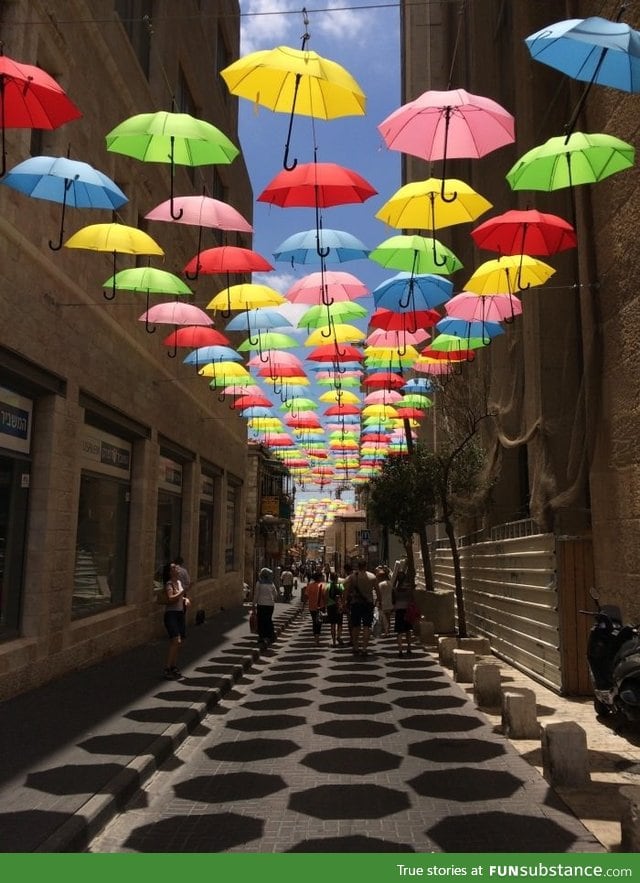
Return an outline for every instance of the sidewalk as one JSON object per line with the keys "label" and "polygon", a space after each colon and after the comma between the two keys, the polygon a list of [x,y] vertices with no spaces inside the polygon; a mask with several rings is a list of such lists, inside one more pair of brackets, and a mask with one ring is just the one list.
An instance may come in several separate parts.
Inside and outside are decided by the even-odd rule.
{"label": "sidewalk", "polygon": [[[248,639],[248,608],[238,608],[217,614],[202,625],[191,628],[180,662],[186,677],[174,686],[160,678],[166,642],[159,640],[1,704],[0,753],[0,852],[52,852],[79,851],[125,804],[250,667],[260,654]],[[502,665],[503,677],[510,686],[527,686],[537,692],[539,720],[576,720],[586,731],[592,765],[592,785],[579,792],[560,792],[563,801],[607,849],[616,850],[620,840],[618,786],[637,782],[640,769],[640,747],[597,721],[590,701],[560,698],[508,666]],[[281,633],[301,611],[296,598],[291,605],[277,604],[274,620]],[[512,742],[513,747],[530,765],[540,768],[540,742]],[[500,718],[484,715],[497,732]],[[427,653],[436,660],[435,650]]]}

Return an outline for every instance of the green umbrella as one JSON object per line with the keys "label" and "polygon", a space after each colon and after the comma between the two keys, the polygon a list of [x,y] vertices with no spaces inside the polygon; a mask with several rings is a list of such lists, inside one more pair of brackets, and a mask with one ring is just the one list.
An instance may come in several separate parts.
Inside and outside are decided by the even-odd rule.
{"label": "green umbrella", "polygon": [[[359,387],[361,382],[359,377],[343,377],[338,374],[339,382],[340,387]],[[336,382],[336,377],[324,377],[316,380],[315,383],[319,386],[334,386]]]}
{"label": "green umbrella", "polygon": [[294,397],[284,402],[280,407],[280,410],[298,411],[309,410],[317,410],[319,406],[315,400],[304,397]]}
{"label": "green umbrella", "polygon": [[238,148],[217,128],[211,124],[187,114],[160,111],[153,113],[137,114],[125,120],[106,135],[107,150],[147,162],[169,162],[171,167],[171,184],[170,211],[172,219],[179,220],[184,210],[174,213],[174,165],[195,166],[231,163],[239,153]]}
{"label": "green umbrella", "polygon": [[[150,306],[150,294],[159,295],[190,296],[194,293],[179,277],[170,272],[150,267],[136,267],[117,272],[102,284],[105,289],[111,288],[114,293],[118,290],[127,290],[146,294],[146,313]],[[145,318],[145,329],[150,333],[155,332],[155,327],[149,325]]]}
{"label": "green umbrella", "polygon": [[505,176],[513,190],[530,190],[551,191],[580,184],[595,183],[615,173],[634,166],[635,147],[609,134],[587,134],[576,132],[568,136],[553,137],[543,144],[532,149],[522,156]]}
{"label": "green umbrella", "polygon": [[355,302],[347,301],[336,301],[328,306],[322,305],[314,305],[304,312],[298,322],[298,327],[303,327],[309,329],[315,329],[321,327],[328,326],[330,322],[341,324],[368,316],[368,310]]}
{"label": "green umbrella", "polygon": [[257,332],[255,340],[250,337],[243,341],[236,349],[240,352],[244,352],[254,350],[259,350],[263,352],[270,350],[290,348],[299,346],[299,342],[289,335],[276,332],[264,331],[266,332]]}
{"label": "green umbrella", "polygon": [[415,235],[395,235],[385,240],[369,253],[369,258],[384,267],[388,267],[416,274],[436,274],[445,275],[452,274],[463,266],[454,253],[437,240],[431,237]]}
{"label": "green umbrella", "polygon": [[401,401],[399,401],[394,405],[398,410],[405,407],[426,408],[432,406],[432,401],[429,397],[418,394],[408,394],[403,397]]}
{"label": "green umbrella", "polygon": [[478,337],[461,338],[454,335],[444,334],[440,334],[433,340],[430,349],[441,352],[457,352],[467,350],[478,349],[488,345],[489,340]]}

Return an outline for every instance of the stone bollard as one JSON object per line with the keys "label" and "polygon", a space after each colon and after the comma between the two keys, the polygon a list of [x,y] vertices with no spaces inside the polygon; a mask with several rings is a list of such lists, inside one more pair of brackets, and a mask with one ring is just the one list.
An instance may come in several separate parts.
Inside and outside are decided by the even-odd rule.
{"label": "stone bollard", "polygon": [[472,683],[473,679],[473,670],[476,658],[475,653],[469,650],[457,649],[453,649],[453,671],[455,683]]}
{"label": "stone bollard", "polygon": [[453,665],[453,650],[457,648],[458,644],[458,638],[454,636],[448,636],[438,638],[438,649],[439,661],[442,666],[451,668]]}
{"label": "stone bollard", "polygon": [[576,722],[566,722],[547,723],[542,727],[541,740],[543,767],[543,775],[551,785],[569,788],[579,788],[590,784],[590,776],[586,732]]}
{"label": "stone bollard", "polygon": [[491,656],[491,648],[489,639],[485,637],[470,637],[468,638],[461,638],[459,641],[459,648],[472,651],[478,655],[485,656]]}
{"label": "stone bollard", "polygon": [[640,852],[640,786],[627,785],[620,788],[619,793],[623,801],[623,806],[621,822],[621,851],[627,853],[635,853]]}
{"label": "stone bollard", "polygon": [[502,704],[501,673],[499,665],[492,663],[482,662],[474,664],[473,673],[473,688],[474,700],[478,706],[488,708],[500,708]]}
{"label": "stone bollard", "polygon": [[421,621],[419,623],[419,638],[422,643],[428,646],[433,646],[435,643],[435,630],[433,622]]}
{"label": "stone bollard", "polygon": [[523,688],[516,692],[508,690],[502,692],[502,722],[503,732],[506,737],[512,739],[540,739],[540,726],[537,720],[536,711],[536,699],[534,690]]}

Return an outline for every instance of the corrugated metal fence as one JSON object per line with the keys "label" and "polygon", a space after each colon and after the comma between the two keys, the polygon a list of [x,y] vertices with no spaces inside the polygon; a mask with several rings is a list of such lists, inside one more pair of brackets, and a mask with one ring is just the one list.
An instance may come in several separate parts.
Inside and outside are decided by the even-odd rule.
{"label": "corrugated metal fence", "polygon": [[[593,579],[592,551],[590,538],[559,537],[538,533],[529,535],[499,538],[459,545],[467,621],[469,634],[488,637],[495,653],[553,689],[572,695],[584,695],[591,693],[586,664],[586,642],[590,621],[576,612],[594,606],[587,595]],[[439,543],[433,559],[434,577],[437,589],[454,589],[454,582],[451,550]]]}

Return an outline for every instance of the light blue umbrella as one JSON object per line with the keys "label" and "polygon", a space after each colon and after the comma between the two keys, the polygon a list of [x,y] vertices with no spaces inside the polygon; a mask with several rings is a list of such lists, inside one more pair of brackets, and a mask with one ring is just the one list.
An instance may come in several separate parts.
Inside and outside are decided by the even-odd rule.
{"label": "light blue umbrella", "polygon": [[66,205],[77,208],[89,208],[114,210],[125,204],[129,200],[122,191],[110,178],[87,163],[63,157],[37,156],[23,161],[8,172],[0,182],[9,187],[33,198],[62,203],[59,240],[55,245],[50,240],[49,245],[52,250],[59,250],[62,246]]}
{"label": "light blue umbrella", "polygon": [[327,264],[332,264],[367,258],[370,251],[361,241],[348,232],[332,229],[323,229],[319,231],[311,230],[296,233],[284,240],[273,253],[276,261],[284,261],[303,264],[320,263],[322,257]]}
{"label": "light blue umbrella", "polygon": [[412,378],[401,388],[407,392],[430,392],[433,388],[433,382],[426,378]]}
{"label": "light blue umbrella", "polygon": [[219,361],[242,361],[243,357],[235,349],[219,345],[200,347],[190,352],[183,360],[184,364],[194,364],[199,368],[208,363]]}
{"label": "light blue umbrella", "polygon": [[468,321],[451,317],[445,317],[438,322],[435,327],[441,334],[446,334],[457,337],[463,340],[467,340],[473,338],[482,338],[483,342],[488,342],[495,337],[505,333],[500,323],[494,322]]}
{"label": "light blue umbrella", "polygon": [[640,33],[625,23],[596,16],[584,19],[572,19],[561,21],[546,27],[526,38],[525,42],[533,58],[558,70],[577,80],[611,87],[628,92],[640,92]]}
{"label": "light blue umbrella", "polygon": [[276,308],[264,307],[245,311],[237,315],[225,326],[225,330],[232,331],[247,331],[247,327],[252,335],[259,331],[270,330],[280,327],[293,327],[291,322]]}
{"label": "light blue umbrella", "polygon": [[273,417],[277,416],[271,407],[270,408],[259,406],[253,406],[245,409],[240,412],[241,416],[247,418]]}
{"label": "light blue umbrella", "polygon": [[377,286],[372,292],[376,308],[390,309],[395,312],[413,312],[417,310],[433,309],[441,305],[451,297],[454,287],[451,281],[438,275],[432,274],[413,274],[406,272],[401,272]]}

